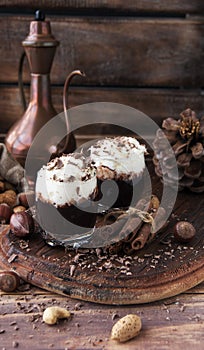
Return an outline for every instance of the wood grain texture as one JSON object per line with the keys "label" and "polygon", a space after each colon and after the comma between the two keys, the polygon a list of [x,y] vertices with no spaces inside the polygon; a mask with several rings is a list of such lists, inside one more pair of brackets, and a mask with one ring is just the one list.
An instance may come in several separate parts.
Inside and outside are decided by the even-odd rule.
{"label": "wood grain texture", "polygon": [[[125,350],[135,350],[137,347],[141,350],[151,349],[149,350],[161,349],[168,350],[172,348],[172,343],[175,350],[180,350],[184,345],[186,350],[196,349],[203,350],[203,325],[204,303],[204,293],[197,293],[198,288],[204,288],[204,283],[188,292],[167,300],[145,305],[121,306],[111,306],[95,304],[83,301],[80,305],[76,300],[54,294],[32,287],[26,292],[17,292],[9,295],[0,292],[0,321],[1,325],[0,329],[6,331],[0,335],[2,348],[12,349],[14,341],[19,343],[18,349],[23,349],[40,350],[55,349],[62,350],[66,349],[88,350],[92,349],[101,350],[120,350],[125,348]],[[142,331],[138,337],[124,344],[118,344],[117,342],[109,340],[111,329],[117,320],[130,313],[135,313],[141,317],[143,325]],[[73,314],[71,320],[61,320],[57,325],[50,327],[42,322],[42,314],[45,308],[53,305],[57,305],[69,309]]]}
{"label": "wood grain texture", "polygon": [[[149,116],[160,125],[163,119],[171,116],[177,118],[182,111],[189,107],[195,110],[199,114],[203,114],[204,108],[204,99],[202,90],[183,90],[161,89],[113,88],[87,87],[71,87],[69,95],[69,108],[82,104],[94,102],[113,102],[127,105],[140,110]],[[19,91],[17,87],[1,85],[0,88],[0,133],[6,133],[13,123],[23,115],[23,112],[19,95]],[[57,112],[63,111],[62,100],[62,95],[63,87],[52,87],[52,100]],[[29,102],[29,88],[25,88],[27,100]],[[89,130],[83,134],[93,134],[94,130]]]}
{"label": "wood grain texture", "polygon": [[123,0],[88,0],[84,1],[76,0],[77,1],[69,0],[46,0],[31,2],[28,0],[1,0],[0,8],[11,9],[9,8],[35,10],[36,8],[47,9],[52,9],[56,12],[59,12],[61,10],[68,10],[73,9],[80,10],[85,10],[94,9],[99,11],[105,9],[109,11],[114,10],[120,12],[128,12],[133,13],[137,12],[174,13],[178,14],[195,13],[199,13],[204,10],[204,6],[202,0],[198,0],[192,1],[186,0],[182,1],[176,0],[167,0],[164,2],[160,1],[144,0],[140,0],[136,1],[130,0],[125,1]]}
{"label": "wood grain texture", "polygon": [[[201,68],[204,60],[204,24],[202,20],[172,19],[143,19],[112,17],[87,17],[79,18],[59,17],[51,16],[53,33],[61,43],[57,51],[54,61],[52,73],[52,83],[63,84],[68,73],[77,68],[85,71],[87,78],[83,80],[76,78],[74,84],[105,86],[154,86],[185,87],[190,88],[203,86],[204,72]],[[1,59],[0,72],[0,82],[17,83],[18,62],[22,51],[21,42],[27,36],[31,16],[2,16],[0,23],[0,39],[1,43],[0,54]],[[25,74],[25,81],[30,81],[29,74]]]}
{"label": "wood grain texture", "polygon": [[[87,260],[83,269],[76,265],[76,271],[73,277],[71,274],[70,265],[74,259],[74,254],[71,260],[58,248],[50,248],[43,243],[39,236],[36,236],[30,241],[28,253],[22,252],[17,241],[13,241],[11,236],[7,235],[8,231],[3,233],[3,238],[1,244],[1,253],[2,259],[1,266],[5,269],[13,269],[26,281],[41,288],[77,299],[85,300],[105,304],[115,305],[138,304],[147,303],[163,299],[177,295],[200,283],[204,280],[204,265],[203,260],[200,255],[195,258],[194,254],[190,254],[187,248],[184,255],[180,254],[179,259],[177,253],[178,264],[174,263],[167,258],[165,268],[159,263],[154,270],[150,267],[151,261],[155,260],[154,256],[159,256],[162,250],[160,245],[154,244],[154,255],[149,259],[145,259],[145,254],[151,255],[150,250],[144,249],[143,253],[135,255],[145,262],[142,264],[136,262],[131,264],[132,278],[118,273],[116,269],[108,272],[96,269],[94,274],[92,268],[87,268],[92,262],[96,263],[95,258]],[[11,259],[14,255],[16,257],[12,263],[8,263],[5,259]],[[180,256],[185,259],[189,259],[190,262],[179,261]],[[165,257],[170,255],[168,250],[163,250]],[[197,244],[193,248],[199,250]],[[137,272],[142,270],[142,275]]]}
{"label": "wood grain texture", "polygon": [[[84,254],[80,261],[76,259],[78,252],[69,249],[66,253],[62,247],[51,247],[45,243],[39,233],[30,237],[27,249],[20,245],[19,238],[15,238],[7,227],[3,233],[0,244],[1,258],[1,268],[14,270],[26,281],[50,291],[80,299],[105,304],[136,304],[147,303],[177,295],[204,281],[204,244],[203,231],[204,223],[202,215],[204,204],[204,196],[186,192],[178,193],[178,197],[168,224],[156,238],[156,239],[142,249],[130,255],[125,255],[120,262],[120,254],[113,259],[105,255],[105,262],[111,264],[111,268],[106,268],[102,259],[101,261],[95,252]],[[196,230],[196,237],[188,244],[180,244],[173,237],[173,227],[178,220],[187,220],[193,224]],[[161,197],[162,187],[156,176],[152,174],[151,179],[153,193]],[[125,265],[126,260],[130,262],[129,267],[131,275],[122,273],[121,267]],[[163,199],[167,206],[171,200],[170,196]]]}
{"label": "wood grain texture", "polygon": [[[53,101],[59,112],[62,110],[62,87],[66,74],[80,63],[80,68],[86,68],[89,77],[85,84],[96,83],[97,87],[75,87],[71,89],[70,106],[100,100],[124,103],[140,109],[157,120],[170,115],[177,116],[179,112],[189,106],[200,113],[203,109],[202,90],[189,91],[152,89],[118,89],[117,84],[123,87],[133,84],[137,86],[148,81],[156,86],[169,84],[173,80],[174,86],[181,86],[188,76],[186,88],[203,86],[203,23],[186,20],[175,22],[163,20],[163,27],[156,18],[154,24],[143,27],[146,22],[143,18],[126,18],[123,16],[159,16],[163,14],[167,16],[184,16],[189,13],[202,15],[204,8],[204,0],[170,0],[163,1],[141,0],[136,1],[128,0],[75,0],[44,0],[40,1],[16,0],[0,0],[0,36],[1,42],[0,55],[0,82],[16,84],[17,78],[18,61],[22,50],[21,42],[28,33],[29,22],[32,18],[35,10],[40,7],[53,16],[47,18],[54,22],[53,32],[58,40],[58,34],[61,42],[54,61],[51,77],[53,82],[62,86],[53,88]],[[75,310],[76,300],[29,286],[27,291],[23,292],[19,290],[11,295],[0,292],[0,340],[1,348],[12,349],[16,346],[20,349],[41,350],[54,349],[63,350],[67,349],[128,350],[141,350],[170,349],[203,350],[204,282],[194,288],[178,296],[154,303],[128,306],[112,306],[83,302],[79,310]],[[118,318],[129,313],[136,313],[142,317],[143,327],[141,334],[130,342],[121,345],[109,340],[111,328]],[[1,85],[0,90],[0,132],[5,132],[22,113],[16,86]],[[46,326],[42,321],[42,313],[45,308],[52,305],[60,305],[72,311],[73,315],[71,320],[63,320],[53,327]],[[122,25],[121,41],[119,32],[120,22],[113,18],[99,25],[96,19],[88,25],[88,20],[84,18],[79,25],[69,17],[58,22],[57,16],[83,15],[96,16],[118,15],[129,21],[130,26]],[[150,44],[152,59],[146,58],[147,48]],[[119,56],[119,63],[114,57],[120,53],[120,48],[126,53]],[[103,84],[117,87],[115,88],[99,88]],[[26,16],[8,15],[9,13],[30,14]],[[81,84],[81,80],[73,80],[76,85]],[[137,64],[131,72],[132,62]],[[145,66],[146,74],[140,71]],[[84,139],[89,135],[79,135]],[[113,26],[108,25],[113,20]],[[27,81],[31,80],[27,74]],[[123,78],[127,73],[127,80]],[[130,52],[126,49],[130,46]],[[94,51],[95,57],[91,57]]]}

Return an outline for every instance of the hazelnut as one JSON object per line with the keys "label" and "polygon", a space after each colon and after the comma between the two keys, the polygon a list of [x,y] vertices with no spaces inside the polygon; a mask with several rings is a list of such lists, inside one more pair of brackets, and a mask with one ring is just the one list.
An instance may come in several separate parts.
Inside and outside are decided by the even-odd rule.
{"label": "hazelnut", "polygon": [[193,225],[190,223],[186,221],[181,221],[177,222],[174,228],[174,236],[177,241],[182,243],[186,243],[191,241],[195,235],[196,233],[196,231]]}
{"label": "hazelnut", "polygon": [[12,214],[12,210],[8,204],[7,203],[3,203],[1,204],[0,205],[0,221],[3,225],[4,224],[8,223],[10,218]]}
{"label": "hazelnut", "polygon": [[21,238],[25,237],[34,232],[34,221],[31,215],[24,211],[25,212],[21,212],[13,213],[10,219],[10,229],[12,233],[18,237],[22,237]]}
{"label": "hazelnut", "polygon": [[22,192],[18,194],[18,200],[20,204],[26,208],[30,208],[28,207],[34,205],[35,201],[35,195],[34,191],[28,191],[26,192]]}
{"label": "hazelnut", "polygon": [[15,207],[14,206],[13,211],[14,213],[21,212],[27,211],[26,210],[26,208],[24,206],[20,205],[19,205]]}
{"label": "hazelnut", "polygon": [[17,273],[16,273],[12,271],[1,271],[0,274],[0,289],[5,292],[11,292],[15,290],[19,286],[20,282],[20,278]]}

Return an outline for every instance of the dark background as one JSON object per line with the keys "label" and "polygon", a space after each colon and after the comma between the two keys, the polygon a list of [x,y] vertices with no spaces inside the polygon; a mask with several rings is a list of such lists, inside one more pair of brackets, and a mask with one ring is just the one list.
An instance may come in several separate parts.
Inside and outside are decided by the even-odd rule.
{"label": "dark background", "polygon": [[[162,119],[168,116],[178,117],[181,111],[188,107],[194,109],[198,114],[202,114],[204,107],[203,89],[204,85],[204,0],[171,0],[161,1],[143,0],[139,1],[121,0],[102,1],[90,0],[83,1],[61,0],[34,1],[26,0],[2,0],[0,4],[0,133],[4,134],[13,123],[22,116],[23,111],[21,105],[18,87],[18,67],[20,56],[23,50],[21,43],[29,33],[29,23],[34,17],[35,11],[39,8],[45,11],[47,19],[51,21],[52,31],[56,39],[60,41],[54,60],[51,74],[53,103],[58,112],[62,112],[62,94],[64,81],[68,73],[77,68],[86,71],[87,79],[74,78],[70,92],[69,103],[70,107],[89,102],[106,101],[115,102],[129,105],[141,110],[160,124]],[[24,79],[26,84],[27,100],[29,99],[29,70],[25,67]]]}

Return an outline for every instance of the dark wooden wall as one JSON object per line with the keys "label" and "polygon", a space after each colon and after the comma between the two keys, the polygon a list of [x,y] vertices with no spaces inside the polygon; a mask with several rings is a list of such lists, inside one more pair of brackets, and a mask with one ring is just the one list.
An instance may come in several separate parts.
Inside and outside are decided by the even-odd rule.
{"label": "dark wooden wall", "polygon": [[[0,0],[0,133],[5,133],[8,129],[22,114],[18,88],[18,63],[22,50],[21,41],[28,35],[29,23],[33,18],[35,10],[39,8],[43,9],[51,22],[53,34],[61,43],[56,53],[51,74],[53,102],[58,112],[62,111],[62,89],[66,75],[74,69],[79,68],[86,72],[87,78],[83,80],[76,78],[73,83],[70,94],[70,106],[91,102],[104,101],[118,102],[132,106],[146,113],[160,123],[162,119],[168,116],[177,116],[183,109],[190,107],[200,113],[204,112],[204,98],[203,94],[204,78],[204,0],[159,0],[125,0],[87,0],[83,1],[61,0],[32,1],[28,0]],[[29,74],[27,68],[25,75],[27,98],[29,94]]]}

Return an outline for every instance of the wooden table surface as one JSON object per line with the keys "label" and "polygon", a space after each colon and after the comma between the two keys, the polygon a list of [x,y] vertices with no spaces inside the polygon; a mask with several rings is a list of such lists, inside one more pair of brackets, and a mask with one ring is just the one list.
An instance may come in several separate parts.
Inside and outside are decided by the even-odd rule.
{"label": "wooden table surface", "polygon": [[[23,283],[15,293],[7,294],[0,291],[0,350],[7,350],[15,348],[26,350],[38,349],[42,350],[47,349],[109,349],[113,350],[126,349],[179,349],[183,348],[200,350],[203,349],[204,339],[204,283],[184,293],[174,297],[153,303],[128,306],[110,306],[78,301],[64,296],[50,293],[27,284]],[[131,313],[135,313],[141,317],[143,325],[142,329],[138,337],[126,343],[120,344],[114,341],[110,340],[110,332],[113,325],[119,318]],[[46,325],[42,320],[42,315],[44,308],[53,305],[58,305],[66,308],[71,311],[72,315],[70,319],[62,320],[57,324],[53,326]]]}
{"label": "wooden table surface", "polygon": [[[124,306],[106,305],[82,301],[40,289],[22,281],[21,285],[15,292],[8,294],[0,291],[0,350],[9,350],[15,348],[24,350],[67,349],[100,349],[117,350],[124,349],[131,350],[135,349],[146,350],[160,349],[163,350],[167,349],[204,350],[204,282],[189,290],[179,295],[163,300],[150,303]],[[132,313],[136,314],[141,317],[143,326],[139,335],[130,341],[120,344],[110,339],[110,335],[112,327],[119,318]],[[72,316],[68,319],[62,320],[53,326],[49,326],[42,321],[42,315],[47,306],[61,306],[71,311]],[[6,227],[0,227],[0,234]],[[3,262],[3,256],[0,255],[1,263]],[[200,207],[202,202],[198,202]]]}
{"label": "wooden table surface", "polygon": [[[163,350],[167,349],[204,350],[204,282],[189,290],[179,295],[163,300],[150,303],[124,306],[106,305],[77,300],[63,295],[55,294],[33,286],[22,281],[21,285],[15,292],[8,294],[0,291],[0,350],[9,350],[15,348],[26,350],[40,349],[38,350],[55,349],[61,350],[70,349],[96,349],[121,350],[119,349],[131,350],[135,349],[146,350],[160,349]],[[130,341],[120,344],[110,339],[110,335],[112,327],[119,318],[132,313],[136,314],[141,317],[143,326],[139,335]],[[49,306],[54,306],[57,305],[63,307],[71,311],[71,318],[67,319],[61,320],[54,326],[50,326],[44,323],[42,319],[43,311]],[[5,227],[0,227],[0,234]],[[3,256],[0,256],[1,262],[3,261]]]}

